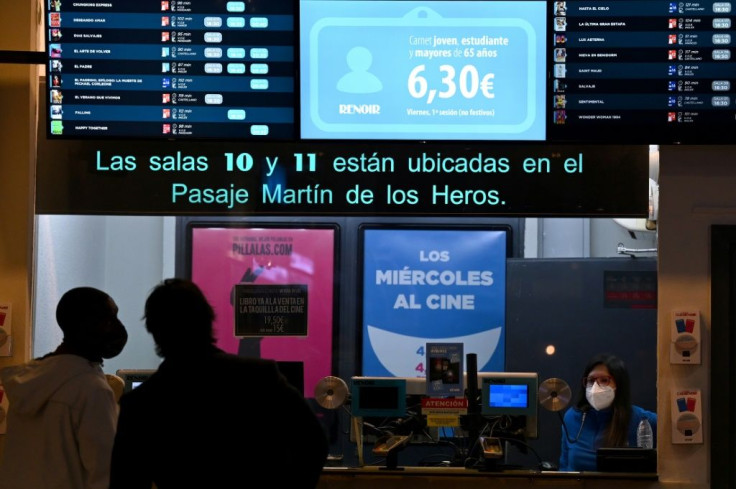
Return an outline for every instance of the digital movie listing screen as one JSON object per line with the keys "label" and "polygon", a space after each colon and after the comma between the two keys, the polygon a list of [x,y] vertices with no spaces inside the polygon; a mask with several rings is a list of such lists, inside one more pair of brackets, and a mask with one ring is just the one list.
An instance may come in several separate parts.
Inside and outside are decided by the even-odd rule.
{"label": "digital movie listing screen", "polygon": [[143,0],[96,2],[48,0],[49,137],[132,137],[248,139],[504,141],[639,143],[729,143],[736,124],[734,89],[736,66],[732,60],[733,16],[731,2],[714,1],[620,0],[253,0],[248,2],[204,0]]}
{"label": "digital movie listing screen", "polygon": [[295,125],[294,9],[290,0],[215,1],[211,0],[124,0],[94,1],[48,0],[48,135],[53,136],[73,136],[256,139],[294,139]]}
{"label": "digital movie listing screen", "polygon": [[369,138],[654,143],[731,141],[736,125],[733,94],[736,65],[732,57],[733,13],[730,1],[687,2],[659,0],[477,1],[380,1],[300,0],[301,133],[304,138]]}
{"label": "digital movie listing screen", "polygon": [[554,1],[550,35],[552,39],[550,67],[552,115],[547,137],[561,140],[622,139],[637,142],[643,138],[662,143],[685,142],[694,143],[729,142],[736,127],[736,111],[734,96],[736,69],[733,57],[734,12],[732,3],[720,1]]}

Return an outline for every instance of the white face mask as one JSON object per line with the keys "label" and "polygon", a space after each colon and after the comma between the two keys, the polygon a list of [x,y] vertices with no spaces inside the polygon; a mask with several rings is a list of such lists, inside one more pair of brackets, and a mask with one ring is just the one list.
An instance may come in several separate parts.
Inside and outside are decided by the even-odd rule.
{"label": "white face mask", "polygon": [[594,409],[601,410],[610,407],[615,397],[615,391],[611,386],[600,387],[597,382],[590,386],[586,387],[586,398],[589,403]]}

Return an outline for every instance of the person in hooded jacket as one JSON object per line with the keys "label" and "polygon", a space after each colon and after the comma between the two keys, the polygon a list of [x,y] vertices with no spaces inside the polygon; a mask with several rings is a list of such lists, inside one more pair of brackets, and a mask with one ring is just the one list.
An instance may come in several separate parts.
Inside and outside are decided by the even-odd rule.
{"label": "person in hooded jacket", "polygon": [[62,343],[51,353],[23,365],[7,367],[0,372],[0,376],[9,402],[6,437],[0,469],[0,489],[108,489],[110,463],[118,410],[116,399],[101,367],[104,359],[118,356],[127,341],[127,331],[117,316],[118,307],[108,294],[93,287],[78,287],[68,291],[61,297],[56,310],[56,319],[63,333]]}
{"label": "person in hooded jacket", "polygon": [[574,406],[565,413],[563,420],[563,428],[559,466],[559,471],[597,471],[597,449],[603,447],[637,447],[637,427],[642,418],[647,418],[652,428],[655,447],[657,436],[657,414],[632,404],[630,392],[630,377],[623,360],[614,355],[604,353],[594,356],[585,367],[582,380],[582,389]]}

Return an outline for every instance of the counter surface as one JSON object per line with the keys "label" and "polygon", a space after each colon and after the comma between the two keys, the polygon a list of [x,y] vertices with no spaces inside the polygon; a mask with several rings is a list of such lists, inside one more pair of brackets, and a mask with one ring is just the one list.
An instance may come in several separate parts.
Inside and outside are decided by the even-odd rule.
{"label": "counter surface", "polygon": [[501,471],[484,471],[459,467],[405,467],[393,470],[372,466],[357,468],[325,467],[318,488],[323,489],[361,488],[400,489],[428,488],[437,489],[455,489],[487,487],[513,488],[530,487],[554,487],[555,489],[574,488],[618,489],[624,484],[629,489],[647,489],[660,487],[657,474],[649,473],[560,472],[556,471],[517,470]]}

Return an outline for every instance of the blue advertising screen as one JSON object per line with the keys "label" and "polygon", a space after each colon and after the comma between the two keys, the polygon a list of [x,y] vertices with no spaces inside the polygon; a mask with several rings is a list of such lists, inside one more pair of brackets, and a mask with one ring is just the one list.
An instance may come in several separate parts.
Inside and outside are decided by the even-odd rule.
{"label": "blue advertising screen", "polygon": [[505,364],[505,305],[507,232],[502,230],[474,229],[397,229],[363,228],[363,241],[362,376],[426,377],[426,343],[462,343],[464,353],[476,353],[478,371],[503,371]]}
{"label": "blue advertising screen", "polygon": [[423,139],[544,140],[545,36],[546,3],[542,1],[503,1],[487,2],[465,1],[346,1],[302,0],[301,5],[300,39],[301,57],[301,125],[303,138],[362,139]]}

